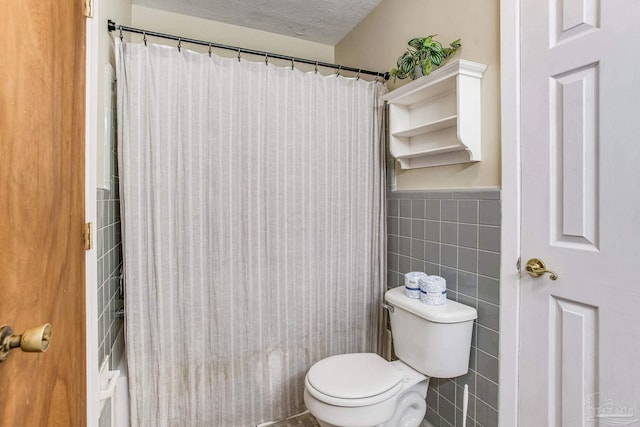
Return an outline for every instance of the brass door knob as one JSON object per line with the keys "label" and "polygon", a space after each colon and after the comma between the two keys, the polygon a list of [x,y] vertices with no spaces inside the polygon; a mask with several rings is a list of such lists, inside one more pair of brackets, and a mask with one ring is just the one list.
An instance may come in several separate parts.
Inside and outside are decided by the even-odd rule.
{"label": "brass door knob", "polygon": [[14,335],[11,326],[5,325],[0,328],[0,362],[5,361],[12,349],[19,348],[24,352],[46,352],[49,347],[51,340],[51,325],[48,323],[27,329],[22,335]]}
{"label": "brass door knob", "polygon": [[550,274],[550,279],[555,281],[558,277],[556,273],[547,269],[543,261],[536,258],[532,258],[527,262],[526,266],[526,270],[530,276],[535,277],[543,276],[546,272]]}

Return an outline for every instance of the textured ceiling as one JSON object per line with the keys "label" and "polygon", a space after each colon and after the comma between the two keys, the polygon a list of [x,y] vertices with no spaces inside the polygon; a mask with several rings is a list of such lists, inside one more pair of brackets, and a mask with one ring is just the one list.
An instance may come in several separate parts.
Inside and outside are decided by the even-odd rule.
{"label": "textured ceiling", "polygon": [[221,0],[133,0],[134,4],[167,11],[189,15],[212,20],[299,38],[329,45],[335,45],[349,32],[378,4],[380,0]]}

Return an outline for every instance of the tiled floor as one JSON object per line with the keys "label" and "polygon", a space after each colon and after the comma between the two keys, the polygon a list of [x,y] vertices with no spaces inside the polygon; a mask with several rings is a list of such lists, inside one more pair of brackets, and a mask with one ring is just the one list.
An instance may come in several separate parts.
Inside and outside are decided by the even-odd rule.
{"label": "tiled floor", "polygon": [[270,427],[319,427],[319,425],[315,418],[311,414],[307,413],[301,415],[284,420],[271,425]]}

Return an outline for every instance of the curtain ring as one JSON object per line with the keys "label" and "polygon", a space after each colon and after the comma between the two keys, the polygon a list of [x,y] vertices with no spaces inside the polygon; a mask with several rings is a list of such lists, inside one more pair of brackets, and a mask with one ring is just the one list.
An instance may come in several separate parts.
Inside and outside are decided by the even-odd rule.
{"label": "curtain ring", "polygon": [[239,47],[238,49],[237,53],[238,51],[237,57],[239,63],[241,60],[241,50]]}
{"label": "curtain ring", "polygon": [[119,37],[122,42],[123,40],[123,35],[122,26],[120,26],[119,29]]}
{"label": "curtain ring", "polygon": [[268,53],[265,52],[265,65],[269,66],[268,65]]}
{"label": "curtain ring", "polygon": [[315,66],[315,74],[319,73],[318,72],[318,61],[316,61]]}
{"label": "curtain ring", "polygon": [[147,31],[143,30],[143,41],[145,46],[147,46],[147,41],[146,32]]}
{"label": "curtain ring", "polygon": [[360,79],[361,69],[358,69],[357,76],[356,75],[356,80],[359,80]]}
{"label": "curtain ring", "polygon": [[178,52],[181,52],[181,38],[178,38],[178,44],[177,46]]}
{"label": "curtain ring", "polygon": [[294,57],[292,57],[291,60],[291,69],[293,72],[294,68]]}
{"label": "curtain ring", "polygon": [[336,76],[340,76],[341,66],[340,64],[338,68],[338,69],[335,74]]}
{"label": "curtain ring", "polygon": [[212,53],[212,45],[213,44],[209,43],[208,54],[211,59]]}

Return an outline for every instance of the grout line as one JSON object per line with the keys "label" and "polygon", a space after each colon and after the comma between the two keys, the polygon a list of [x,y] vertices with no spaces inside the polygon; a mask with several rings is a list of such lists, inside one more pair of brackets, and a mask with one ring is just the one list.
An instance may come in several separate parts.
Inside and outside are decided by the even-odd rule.
{"label": "grout line", "polygon": [[499,412],[499,410],[492,405],[481,399],[480,397],[476,396],[476,400],[478,400],[485,404],[486,405],[491,409],[492,409],[497,412]]}
{"label": "grout line", "polygon": [[[493,332],[497,334],[500,334],[500,332],[499,330],[495,330],[491,328],[487,327],[483,325],[478,324],[478,326],[483,328],[489,331]],[[498,358],[495,356],[494,356],[494,357]]]}
{"label": "grout line", "polygon": [[[494,308],[500,308],[500,305],[489,302],[481,299],[477,297],[475,299],[479,300],[478,301],[488,305]],[[465,295],[467,294],[462,293]],[[489,329],[491,329],[490,327]]]}
{"label": "grout line", "polygon": [[[494,385],[499,387],[499,383],[497,383],[495,382],[483,375],[479,372],[477,372],[477,375],[480,376]],[[490,354],[489,356],[491,356]]]}

